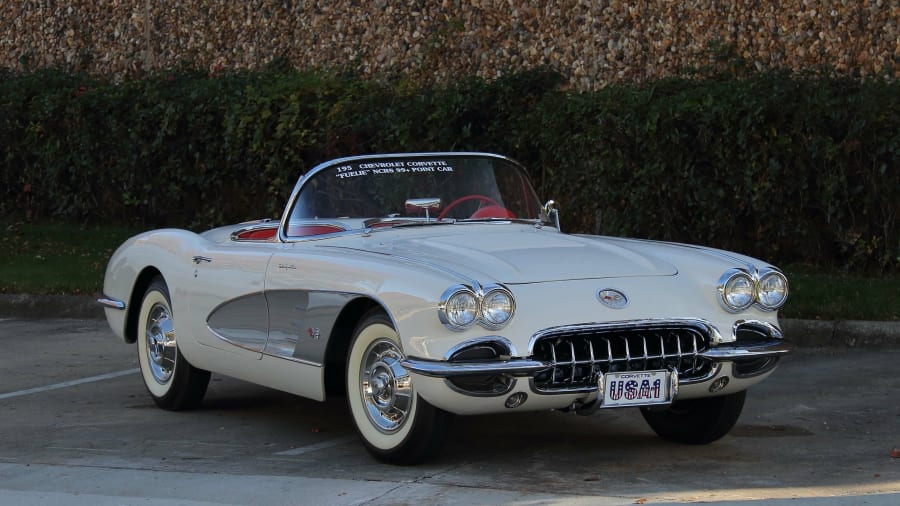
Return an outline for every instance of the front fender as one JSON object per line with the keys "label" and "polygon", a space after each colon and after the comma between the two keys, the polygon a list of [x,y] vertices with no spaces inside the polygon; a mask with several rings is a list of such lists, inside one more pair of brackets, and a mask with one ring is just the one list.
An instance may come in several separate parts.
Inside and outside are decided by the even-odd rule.
{"label": "front fender", "polygon": [[[189,276],[191,271],[191,257],[205,239],[190,231],[175,229],[163,229],[140,234],[129,239],[114,252],[108,263],[104,277],[103,294],[100,301],[104,308],[107,321],[114,334],[127,343],[135,342],[136,336],[131,327],[136,319],[143,293],[152,278],[160,274],[172,289],[177,280]],[[171,290],[172,304],[177,307],[176,290]]]}

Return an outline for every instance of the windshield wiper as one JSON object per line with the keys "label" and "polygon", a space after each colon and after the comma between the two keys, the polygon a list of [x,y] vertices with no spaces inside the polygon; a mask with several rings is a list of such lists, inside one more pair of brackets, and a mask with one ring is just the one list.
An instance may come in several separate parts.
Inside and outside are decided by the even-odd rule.
{"label": "windshield wiper", "polygon": [[511,218],[489,217],[484,218],[476,218],[462,219],[454,220],[458,223],[467,223],[490,222],[509,222],[516,223],[533,224],[541,221],[537,219]]}
{"label": "windshield wiper", "polygon": [[426,221],[407,221],[399,223],[392,225],[392,228],[409,227],[421,226],[444,225],[452,224],[457,222],[459,220],[451,219],[446,219],[438,221],[436,220]]}
{"label": "windshield wiper", "polygon": [[410,218],[388,217],[389,218],[374,219],[366,220],[365,225],[364,223],[365,228],[373,229],[422,226],[440,224],[452,224],[457,220],[448,219],[439,221],[435,220],[426,221],[419,219]]}

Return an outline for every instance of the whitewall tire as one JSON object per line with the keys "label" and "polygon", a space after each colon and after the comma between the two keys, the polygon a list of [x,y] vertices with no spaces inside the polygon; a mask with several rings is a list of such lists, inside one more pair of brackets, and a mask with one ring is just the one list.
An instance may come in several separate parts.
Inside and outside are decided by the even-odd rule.
{"label": "whitewall tire", "polygon": [[381,310],[368,312],[356,328],[348,353],[346,376],[348,403],[356,429],[367,449],[379,460],[402,465],[418,463],[436,454],[442,443],[450,417],[449,413],[434,407],[417,395],[410,374],[399,362],[404,358],[398,335],[387,315]]}
{"label": "whitewall tire", "polygon": [[155,403],[161,408],[171,410],[189,409],[199,405],[205,394],[210,378],[210,372],[194,368],[183,356],[178,348],[175,321],[167,286],[161,277],[157,277],[150,284],[144,295],[140,306],[137,333],[137,344],[140,370],[145,385]]}

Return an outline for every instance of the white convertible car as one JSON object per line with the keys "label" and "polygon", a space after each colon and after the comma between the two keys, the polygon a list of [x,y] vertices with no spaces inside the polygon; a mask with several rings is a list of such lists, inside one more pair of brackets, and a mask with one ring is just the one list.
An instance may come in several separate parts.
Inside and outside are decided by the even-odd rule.
{"label": "white convertible car", "polygon": [[724,436],[738,420],[748,388],[767,377],[787,350],[776,315],[789,293],[785,275],[767,263],[734,253],[690,245],[562,233],[553,201],[541,205],[521,165],[507,158],[485,153],[427,153],[351,157],[322,163],[299,178],[281,220],[249,222],[198,233],[174,229],[151,231],[130,239],[114,253],[107,269],[101,302],[113,331],[127,343],[136,343],[144,384],[158,407],[174,410],[196,407],[203,399],[211,371],[317,400],[346,393],[350,415],[366,448],[379,459],[400,464],[418,463],[438,451],[451,415],[558,409],[586,414],[607,408],[638,407],[651,428],[664,439],[693,444],[708,443]]}

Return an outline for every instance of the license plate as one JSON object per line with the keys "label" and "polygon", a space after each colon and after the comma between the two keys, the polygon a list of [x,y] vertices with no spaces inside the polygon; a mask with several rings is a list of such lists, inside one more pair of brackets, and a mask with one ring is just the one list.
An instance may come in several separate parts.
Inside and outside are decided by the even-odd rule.
{"label": "license plate", "polygon": [[655,370],[652,371],[611,372],[604,375],[604,393],[602,407],[642,406],[671,403],[673,396],[672,387],[673,383],[672,372],[665,370]]}

